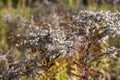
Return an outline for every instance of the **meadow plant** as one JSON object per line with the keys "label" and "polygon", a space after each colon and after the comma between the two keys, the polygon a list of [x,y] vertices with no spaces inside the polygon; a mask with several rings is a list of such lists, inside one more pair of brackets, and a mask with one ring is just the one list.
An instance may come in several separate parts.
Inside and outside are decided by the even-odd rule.
{"label": "meadow plant", "polygon": [[95,64],[98,64],[101,59],[99,58],[105,58],[107,56],[116,58],[116,55],[119,50],[120,49],[113,47],[115,46],[109,45],[110,36],[111,37],[115,37],[115,36],[120,34],[120,23],[119,25],[120,20],[118,15],[120,14],[119,12],[113,13],[109,11],[107,12],[93,12],[84,10],[80,10],[82,11],[77,12],[77,14],[73,16],[73,23],[78,27],[76,32],[74,32],[76,37],[76,41],[82,41],[76,44],[79,44],[79,48],[78,45],[76,49],[78,51],[78,55],[76,56],[80,56],[78,60],[75,59],[73,63],[77,65],[80,69],[81,71],[80,75],[79,73],[78,75],[71,72],[69,73],[72,75],[76,76],[80,78],[82,78],[82,80],[87,80],[89,76],[98,76],[98,73],[91,71],[89,71],[90,67],[91,67]]}
{"label": "meadow plant", "polygon": [[[72,65],[69,65],[69,69],[68,73],[70,77],[73,76],[77,77],[83,80],[88,80],[89,76],[94,77],[96,77],[100,75],[99,73],[93,71],[92,72],[90,68],[94,66],[103,58],[110,57],[117,58],[116,56],[119,49],[109,44],[110,37],[115,37],[115,36],[120,34],[120,17],[119,19],[120,13],[118,12],[109,12],[111,11],[103,12],[94,12],[85,10],[81,10],[77,12],[71,17],[72,19],[73,20],[69,19],[65,24],[67,25],[60,25],[64,23],[64,21],[59,21],[61,20],[61,16],[57,15],[53,18],[57,18],[57,23],[54,19],[53,22],[58,24],[56,25],[44,21],[40,26],[37,26],[33,20],[29,21],[21,17],[20,17],[16,19],[13,18],[9,16],[5,16],[3,20],[7,21],[7,24],[12,24],[11,19],[13,20],[14,19],[15,25],[16,26],[14,26],[16,30],[12,32],[9,31],[8,39],[8,43],[12,44],[20,50],[22,49],[22,52],[25,56],[24,60],[20,60],[11,62],[9,65],[5,65],[5,70],[1,71],[2,77],[3,80],[13,80],[11,79],[17,80],[21,78],[21,76],[26,75],[29,77],[32,76],[39,74],[39,76],[42,76],[38,73],[41,71],[47,72],[46,76],[50,73],[46,71],[54,64],[57,58],[62,58],[71,59],[71,61],[69,62],[68,60],[68,65],[69,63]],[[74,73],[72,69],[73,64],[74,65],[75,65],[80,69],[80,73],[78,74]],[[1,63],[4,59],[7,60],[7,58],[5,59],[6,55],[2,55],[0,61]],[[30,53],[30,57],[29,58],[28,53]],[[9,26],[8,29],[10,28]],[[31,51],[26,51],[29,50]]]}

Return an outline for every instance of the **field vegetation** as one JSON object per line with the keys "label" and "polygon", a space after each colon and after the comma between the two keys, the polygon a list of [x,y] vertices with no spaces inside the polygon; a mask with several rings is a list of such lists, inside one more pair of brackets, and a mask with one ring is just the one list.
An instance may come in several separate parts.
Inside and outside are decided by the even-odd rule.
{"label": "field vegetation", "polygon": [[120,80],[120,4],[120,0],[0,0],[0,80]]}

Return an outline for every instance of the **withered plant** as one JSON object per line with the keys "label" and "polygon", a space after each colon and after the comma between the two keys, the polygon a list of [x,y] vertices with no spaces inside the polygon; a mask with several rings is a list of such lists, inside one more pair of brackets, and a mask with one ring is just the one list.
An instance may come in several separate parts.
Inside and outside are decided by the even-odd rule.
{"label": "withered plant", "polygon": [[[93,77],[97,77],[101,74],[100,73],[92,71],[91,72],[91,67],[93,67],[98,64],[100,63],[101,59],[103,59],[109,56],[116,58],[116,55],[119,50],[120,49],[115,48],[114,46],[110,45],[109,44],[110,37],[114,37],[118,34],[119,36],[120,32],[120,20],[118,16],[120,13],[104,12],[95,12],[80,10],[82,11],[77,12],[77,14],[73,16],[73,24],[77,27],[74,37],[76,37],[76,42],[78,45],[76,48],[77,54],[75,56],[73,55],[75,58],[73,58],[73,62],[71,63],[70,61],[71,66],[76,65],[79,69],[80,70],[79,74],[75,74],[74,72],[71,72],[75,70],[71,67],[69,74],[73,76],[78,77],[83,80],[88,80],[89,76]],[[77,42],[79,41],[79,43],[78,44]]]}
{"label": "withered plant", "polygon": [[[67,17],[67,15],[63,17],[57,13],[53,13],[47,17],[43,17],[45,18],[40,25],[39,27],[32,18],[31,21],[27,20],[22,17],[19,17],[15,19],[11,16],[9,15],[5,15],[4,18],[8,25],[9,26],[9,24],[16,23],[13,25],[15,30],[13,30],[9,27],[8,28],[8,44],[20,51],[23,56],[22,59],[16,59],[17,61],[14,60],[5,66],[5,69],[1,70],[2,79],[5,80],[14,80],[23,79],[25,75],[29,80],[29,77],[34,77],[38,75],[39,79],[48,80],[53,79],[55,78],[50,78],[48,77],[55,77],[56,72],[51,76],[50,75],[50,68],[54,66],[58,58],[63,58],[67,60],[66,62],[67,64],[66,68],[68,68],[68,74],[65,75],[70,77],[73,76],[78,77],[78,79],[87,80],[89,79],[89,77],[97,78],[100,74],[99,72],[95,72],[91,70],[91,67],[93,67],[99,63],[102,58],[111,57],[117,58],[116,57],[116,53],[120,50],[109,44],[110,37],[115,37],[115,36],[120,34],[120,25],[119,12],[114,12],[114,13],[109,11],[107,12],[95,12],[83,10],[79,10],[71,19],[71,16]],[[5,60],[6,64],[7,62],[7,56],[9,55],[2,55],[0,61]],[[77,68],[72,66],[76,65],[79,70],[78,72],[79,74],[72,72]],[[48,17],[50,17],[50,20],[47,18]],[[14,22],[11,22],[11,18],[12,20]]]}

